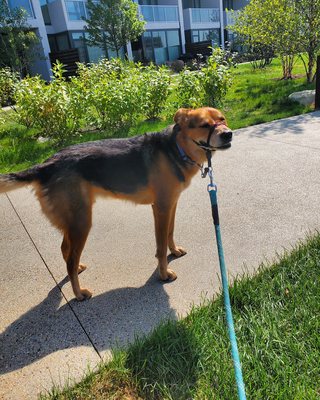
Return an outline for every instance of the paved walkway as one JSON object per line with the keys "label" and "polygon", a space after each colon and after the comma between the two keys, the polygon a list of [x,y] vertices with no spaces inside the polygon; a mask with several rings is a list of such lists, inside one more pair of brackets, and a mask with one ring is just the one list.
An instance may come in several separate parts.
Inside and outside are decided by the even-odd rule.
{"label": "paved walkway", "polygon": [[[188,255],[171,263],[179,278],[170,284],[162,284],[156,279],[155,270],[156,266],[153,221],[150,207],[133,205],[123,202],[100,200],[95,205],[93,226],[83,257],[89,268],[81,276],[82,284],[93,290],[94,296],[90,301],[79,303],[74,300],[60,252],[61,234],[51,227],[40,211],[39,206],[29,189],[23,189],[0,197],[0,399],[35,399],[39,392],[82,376],[88,367],[94,368],[97,363],[108,356],[111,347],[132,340],[135,335],[150,331],[163,318],[177,318],[188,311],[192,303],[199,303],[204,296],[210,296],[219,289],[218,264],[208,196],[206,190],[206,182],[197,177],[183,196],[178,207],[176,232],[177,242],[188,249]],[[237,130],[232,149],[216,154],[214,163],[219,190],[220,215],[227,264],[230,274],[235,275],[244,271],[253,273],[260,262],[288,248],[308,232],[320,228],[320,112]]]}

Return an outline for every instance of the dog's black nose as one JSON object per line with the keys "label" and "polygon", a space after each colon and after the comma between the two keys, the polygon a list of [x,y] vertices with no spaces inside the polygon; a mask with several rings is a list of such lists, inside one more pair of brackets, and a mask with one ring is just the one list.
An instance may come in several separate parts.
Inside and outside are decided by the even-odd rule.
{"label": "dog's black nose", "polygon": [[221,134],[222,139],[224,139],[226,141],[230,141],[232,140],[232,136],[233,134],[231,130],[230,131],[226,131]]}

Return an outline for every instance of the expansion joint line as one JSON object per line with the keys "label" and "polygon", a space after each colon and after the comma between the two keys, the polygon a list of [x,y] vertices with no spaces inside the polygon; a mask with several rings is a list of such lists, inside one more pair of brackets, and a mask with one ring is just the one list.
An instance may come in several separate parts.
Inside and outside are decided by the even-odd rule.
{"label": "expansion joint line", "polygon": [[253,136],[260,139],[267,141],[274,142],[286,145],[288,145],[296,147],[309,149],[314,150],[320,150],[320,148],[318,147],[311,146],[307,145],[295,144],[297,143],[284,142],[284,141],[271,138],[267,137],[263,137],[256,134],[253,135]]}

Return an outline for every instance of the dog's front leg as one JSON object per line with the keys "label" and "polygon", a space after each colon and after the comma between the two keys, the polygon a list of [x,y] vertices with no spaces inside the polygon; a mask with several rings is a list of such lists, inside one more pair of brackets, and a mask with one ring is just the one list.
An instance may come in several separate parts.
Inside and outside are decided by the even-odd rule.
{"label": "dog's front leg", "polygon": [[174,241],[174,231],[175,217],[177,204],[176,202],[171,212],[170,219],[169,227],[168,244],[169,249],[171,253],[172,254],[177,257],[180,257],[186,254],[186,250],[182,247],[181,246],[177,246]]}
{"label": "dog's front leg", "polygon": [[168,268],[167,254],[168,242],[169,227],[171,218],[171,214],[173,210],[173,206],[166,206],[156,204],[152,205],[154,217],[155,225],[156,246],[157,246],[156,256],[158,259],[158,267],[159,271],[160,279],[164,281],[174,281],[177,277],[174,271]]}

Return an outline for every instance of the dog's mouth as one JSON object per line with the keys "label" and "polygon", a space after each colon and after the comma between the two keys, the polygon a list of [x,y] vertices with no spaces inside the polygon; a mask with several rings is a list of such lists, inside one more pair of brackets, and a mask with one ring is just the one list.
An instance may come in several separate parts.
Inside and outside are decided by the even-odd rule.
{"label": "dog's mouth", "polygon": [[231,140],[230,142],[222,144],[222,145],[212,148],[213,152],[215,150],[225,150],[231,147],[232,143],[231,145]]}

